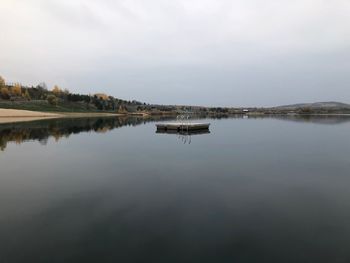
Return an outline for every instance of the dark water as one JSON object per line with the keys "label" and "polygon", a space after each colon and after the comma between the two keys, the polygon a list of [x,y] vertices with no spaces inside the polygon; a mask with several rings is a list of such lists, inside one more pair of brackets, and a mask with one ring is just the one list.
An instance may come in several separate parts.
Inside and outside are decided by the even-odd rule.
{"label": "dark water", "polygon": [[294,118],[232,119],[211,120],[211,133],[189,137],[170,134],[156,134],[154,123],[138,119],[108,119],[57,120],[29,123],[0,125],[0,247],[0,262],[202,262],[350,262],[350,118]]}

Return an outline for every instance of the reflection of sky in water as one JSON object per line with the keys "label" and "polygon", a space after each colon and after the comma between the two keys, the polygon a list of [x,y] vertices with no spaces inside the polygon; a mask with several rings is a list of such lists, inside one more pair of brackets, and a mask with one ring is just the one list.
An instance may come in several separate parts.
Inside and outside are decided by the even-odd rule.
{"label": "reflection of sky in water", "polygon": [[[71,129],[70,136],[57,141],[50,135],[46,145],[40,145],[33,136],[21,144],[8,143],[6,149],[0,153],[0,234],[0,262],[52,262],[52,258],[59,262],[286,262],[348,262],[350,258],[348,247],[350,240],[350,190],[350,164],[348,160],[350,153],[349,122],[328,118],[326,122],[340,125],[318,125],[326,120],[288,121],[258,118],[254,119],[233,119],[211,120],[210,134],[193,135],[191,144],[183,146],[177,135],[156,134],[154,121],[137,126],[121,125],[102,133],[91,132],[97,129],[77,130],[78,120],[74,129],[67,124],[51,125],[56,132]],[[34,132],[29,123],[26,130]],[[36,127],[46,126],[36,122]],[[97,130],[106,131],[101,125]]]}

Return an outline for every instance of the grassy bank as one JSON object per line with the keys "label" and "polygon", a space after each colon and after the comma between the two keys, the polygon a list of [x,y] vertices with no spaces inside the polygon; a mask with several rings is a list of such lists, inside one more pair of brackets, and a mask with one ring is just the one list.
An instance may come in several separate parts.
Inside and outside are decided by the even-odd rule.
{"label": "grassy bank", "polygon": [[74,102],[59,102],[57,106],[49,104],[47,101],[43,100],[20,101],[12,101],[0,100],[0,108],[7,109],[12,109],[25,110],[45,112],[76,112],[81,113],[88,112],[86,113],[97,112],[112,112],[110,111],[101,111],[94,109],[87,109],[86,103]]}

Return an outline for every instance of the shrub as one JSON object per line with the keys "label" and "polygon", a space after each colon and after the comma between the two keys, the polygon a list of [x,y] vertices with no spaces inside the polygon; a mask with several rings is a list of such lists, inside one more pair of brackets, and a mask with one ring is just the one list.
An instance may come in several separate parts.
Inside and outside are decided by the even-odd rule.
{"label": "shrub", "polygon": [[58,102],[58,98],[56,96],[52,95],[48,95],[47,98],[48,103],[51,105],[57,106]]}
{"label": "shrub", "polygon": [[2,87],[0,91],[1,95],[1,98],[4,99],[8,100],[10,97],[9,93],[9,89],[7,87],[3,87],[3,89]]}

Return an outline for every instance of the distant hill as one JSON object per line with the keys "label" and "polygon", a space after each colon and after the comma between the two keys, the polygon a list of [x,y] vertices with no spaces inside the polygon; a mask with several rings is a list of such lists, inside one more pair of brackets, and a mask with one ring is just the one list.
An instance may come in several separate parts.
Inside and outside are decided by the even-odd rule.
{"label": "distant hill", "polygon": [[289,105],[285,105],[274,107],[276,109],[282,109],[286,110],[288,109],[290,110],[303,108],[318,109],[350,109],[350,104],[343,103],[339,102],[318,102],[314,103],[302,103]]}

